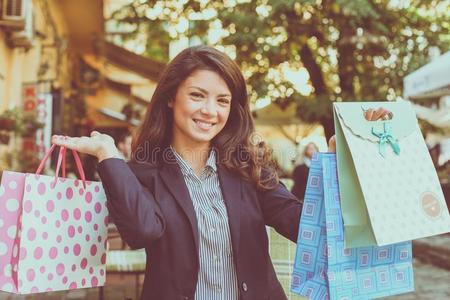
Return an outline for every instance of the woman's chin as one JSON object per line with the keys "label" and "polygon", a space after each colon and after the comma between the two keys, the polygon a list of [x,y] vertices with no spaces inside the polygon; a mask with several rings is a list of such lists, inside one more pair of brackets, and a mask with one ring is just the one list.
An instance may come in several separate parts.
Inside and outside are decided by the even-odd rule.
{"label": "woman's chin", "polygon": [[196,132],[196,133],[191,135],[192,140],[196,142],[197,143],[207,143],[211,142],[215,135],[216,134],[208,133],[200,133]]}

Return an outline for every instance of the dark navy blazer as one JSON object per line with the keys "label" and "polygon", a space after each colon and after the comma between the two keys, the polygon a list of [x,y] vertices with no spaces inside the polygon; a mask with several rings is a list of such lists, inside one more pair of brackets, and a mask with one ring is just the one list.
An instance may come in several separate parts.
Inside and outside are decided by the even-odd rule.
{"label": "dark navy blazer", "polygon": [[[195,212],[182,174],[177,163],[173,160],[154,166],[146,163],[126,162],[120,159],[110,158],[99,163],[98,170],[108,199],[107,204],[111,216],[125,242],[133,248],[145,248],[147,256],[146,274],[141,299],[150,300],[194,300],[199,268],[198,246],[199,238]],[[269,300],[287,299],[276,276],[268,251],[268,239],[265,225],[273,227],[281,234],[292,241],[296,242],[302,205],[281,183],[276,188],[266,191],[257,190],[253,183],[243,180],[218,163],[218,172],[220,184],[227,210],[231,235],[233,254],[241,300]]]}

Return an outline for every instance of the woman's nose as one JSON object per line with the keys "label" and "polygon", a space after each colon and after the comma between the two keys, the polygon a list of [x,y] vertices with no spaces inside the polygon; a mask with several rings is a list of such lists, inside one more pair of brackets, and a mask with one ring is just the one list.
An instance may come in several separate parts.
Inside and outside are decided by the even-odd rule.
{"label": "woman's nose", "polygon": [[216,104],[214,99],[207,99],[207,101],[205,101],[203,106],[201,109],[201,113],[206,114],[212,116],[216,116],[217,114]]}

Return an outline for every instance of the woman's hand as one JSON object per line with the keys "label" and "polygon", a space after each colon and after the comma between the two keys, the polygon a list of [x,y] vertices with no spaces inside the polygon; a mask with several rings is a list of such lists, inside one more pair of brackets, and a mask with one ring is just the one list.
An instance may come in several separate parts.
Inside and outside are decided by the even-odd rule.
{"label": "woman's hand", "polygon": [[[392,112],[384,108],[381,107],[376,110],[372,109],[365,110],[364,115],[367,121],[376,121],[380,119],[387,120],[391,119],[392,117]],[[328,152],[336,152],[336,142],[335,135],[333,135],[328,142]]]}
{"label": "woman's hand", "polygon": [[120,157],[119,152],[115,145],[114,141],[112,137],[106,134],[102,134],[94,130],[89,137],[84,136],[82,137],[70,137],[58,136],[56,135],[52,137],[52,143],[61,146],[71,149],[75,150],[78,152],[87,154],[92,155],[98,158],[99,162],[105,159],[115,157]]}

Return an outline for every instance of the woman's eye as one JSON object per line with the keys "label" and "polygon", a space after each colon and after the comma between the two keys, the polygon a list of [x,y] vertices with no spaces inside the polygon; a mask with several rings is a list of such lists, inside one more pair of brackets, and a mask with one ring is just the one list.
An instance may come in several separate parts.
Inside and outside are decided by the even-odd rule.
{"label": "woman's eye", "polygon": [[219,99],[219,102],[225,104],[229,104],[230,102],[230,100],[225,98],[221,98],[223,99]]}
{"label": "woman's eye", "polygon": [[194,93],[196,92],[192,93],[191,92],[191,96],[193,96],[195,98],[199,98],[203,97],[203,95],[199,93]]}

